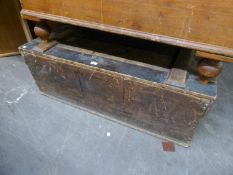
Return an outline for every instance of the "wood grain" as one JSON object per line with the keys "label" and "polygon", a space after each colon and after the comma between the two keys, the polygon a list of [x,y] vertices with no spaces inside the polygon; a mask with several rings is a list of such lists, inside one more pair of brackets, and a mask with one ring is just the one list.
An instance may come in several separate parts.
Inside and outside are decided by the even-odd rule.
{"label": "wood grain", "polygon": [[[71,46],[66,46],[62,44],[58,44],[44,53],[36,52],[34,49],[38,43],[36,41],[25,45],[21,48],[21,52],[25,59],[37,84],[42,92],[78,106],[84,107],[102,114],[107,118],[156,136],[168,139],[184,146],[189,146],[196,127],[201,117],[203,117],[215,98],[215,84],[209,85],[202,86],[193,76],[189,75],[185,87],[180,88],[165,84],[170,70],[151,65],[147,67],[147,64],[115,57],[110,55],[97,53],[92,51],[78,48]],[[98,63],[93,66],[92,62]]]}
{"label": "wood grain", "polygon": [[0,52],[0,56],[7,55],[7,56],[11,55],[15,55],[18,51],[18,46],[19,46],[26,42],[26,37],[25,37],[23,29],[21,25],[18,6],[18,1],[16,0],[9,0],[5,1],[1,0],[0,3]]}
{"label": "wood grain", "polygon": [[124,122],[149,132],[153,135],[157,134],[163,137],[177,142],[185,146],[189,146],[199,119],[204,115],[204,111],[201,110],[202,101],[191,97],[149,85],[115,74],[115,75],[89,68],[83,65],[72,66],[58,61],[52,61],[48,58],[40,56],[36,57],[27,54],[25,59],[40,89],[43,93],[51,95],[61,99],[107,115],[111,118]]}
{"label": "wood grain", "polygon": [[213,60],[227,62],[233,63],[233,58],[231,57],[224,56],[220,55],[213,54],[205,52],[197,51],[196,54],[197,57],[207,58]]}
{"label": "wood grain", "polygon": [[83,0],[59,0],[55,1],[47,0],[36,0],[32,1],[28,0],[22,0],[23,9],[22,14],[26,16],[34,16],[38,13],[39,18],[46,18],[51,20],[55,20],[98,29],[118,33],[135,36],[171,44],[208,52],[229,56],[233,56],[233,10],[233,0],[214,0],[210,1],[190,0],[191,1],[183,0],[149,0],[145,1],[139,0],[89,0],[88,2]]}

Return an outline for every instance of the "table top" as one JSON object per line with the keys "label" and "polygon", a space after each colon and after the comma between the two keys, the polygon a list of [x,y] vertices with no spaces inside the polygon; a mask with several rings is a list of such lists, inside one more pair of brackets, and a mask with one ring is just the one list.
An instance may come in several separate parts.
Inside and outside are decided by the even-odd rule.
{"label": "table top", "polygon": [[233,0],[208,0],[204,1],[194,0],[186,1],[188,0],[149,0],[145,1],[139,0],[91,0],[87,1],[81,0],[58,0],[54,1],[38,0],[31,1],[29,0],[21,0],[23,10],[21,13],[24,18],[36,20],[39,19],[44,19],[62,22],[115,33],[137,37],[192,49],[226,56],[233,57]]}

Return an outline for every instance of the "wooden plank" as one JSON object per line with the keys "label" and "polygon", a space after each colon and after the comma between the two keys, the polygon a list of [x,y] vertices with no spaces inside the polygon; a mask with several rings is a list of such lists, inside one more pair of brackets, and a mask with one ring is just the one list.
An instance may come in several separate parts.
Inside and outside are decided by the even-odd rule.
{"label": "wooden plank", "polygon": [[83,0],[69,0],[65,1],[61,0],[53,1],[37,0],[33,1],[27,0],[22,0],[23,8],[22,15],[37,17],[45,19],[63,22],[106,31],[128,35],[152,40],[174,45],[180,46],[227,56],[233,56],[233,13],[231,9],[233,8],[233,0],[226,0],[220,1],[216,0],[208,1],[190,0],[192,1],[180,0],[150,0],[146,1],[138,0],[91,0],[87,2]]}
{"label": "wooden plank", "polygon": [[33,38],[29,27],[28,23],[24,18],[23,20],[20,16],[21,24],[22,26],[27,40],[28,42],[32,41]]}
{"label": "wooden plank", "polygon": [[17,52],[12,52],[8,53],[0,54],[0,57],[6,57],[10,56],[19,55],[21,53]]}
{"label": "wooden plank", "polygon": [[220,61],[226,62],[233,63],[233,58],[231,57],[224,56],[215,54],[213,54],[205,52],[197,51],[196,54],[196,56],[210,59]]}
{"label": "wooden plank", "polygon": [[147,64],[140,62],[127,59],[119,57],[106,54],[97,52],[94,52],[90,50],[84,49],[79,48],[75,47],[62,44],[58,44],[57,47],[60,48],[67,50],[83,53],[97,56],[98,57],[102,57],[117,61],[121,61],[122,62],[136,65],[147,68],[155,70],[159,70],[164,72],[168,72],[168,69],[161,67],[149,64]]}
{"label": "wooden plank", "polygon": [[0,49],[0,55],[2,56],[15,54],[17,52],[18,54],[18,46],[19,46],[26,42],[26,39],[20,21],[19,10],[17,5],[18,1],[16,0],[8,0],[6,1],[0,1]]}
{"label": "wooden plank", "polygon": [[183,88],[187,87],[186,86],[186,84],[187,76],[188,72],[184,70],[175,68],[172,68],[169,74],[169,76],[166,82],[166,84],[168,84],[172,86]]}
{"label": "wooden plank", "polygon": [[100,53],[109,55],[117,57],[116,59],[122,58],[126,58],[128,63],[131,59],[132,60],[138,61],[143,63],[147,63],[147,65],[154,65],[162,67],[169,68],[171,62],[179,49],[178,47],[168,46],[170,45],[161,44],[145,40],[119,35],[93,30],[88,29],[78,28],[70,37],[65,40],[70,40],[77,41],[73,43],[71,42],[59,41],[62,43],[66,44],[58,47],[62,47],[69,48],[72,50],[77,50],[81,48],[88,50],[91,52],[95,52],[95,54]]}
{"label": "wooden plank", "polygon": [[147,33],[139,31],[122,28],[103,24],[90,22],[81,20],[64,17],[53,15],[42,13],[35,12],[26,10],[22,10],[21,13],[23,18],[26,17],[26,19],[38,18],[43,19],[59,22],[75,25],[99,30],[118,34],[135,37],[148,40],[154,41],[171,45],[176,46],[197,50],[213,53],[222,55],[233,56],[233,49],[216,45],[214,45],[187,40],[157,34]]}
{"label": "wooden plank", "polygon": [[32,36],[31,32],[29,28],[28,22],[24,19],[21,17],[19,13],[20,13],[21,7],[20,2],[17,0],[13,2],[15,2],[15,7],[16,5],[17,12],[19,16],[19,19],[25,35],[26,39],[28,42],[32,41]]}

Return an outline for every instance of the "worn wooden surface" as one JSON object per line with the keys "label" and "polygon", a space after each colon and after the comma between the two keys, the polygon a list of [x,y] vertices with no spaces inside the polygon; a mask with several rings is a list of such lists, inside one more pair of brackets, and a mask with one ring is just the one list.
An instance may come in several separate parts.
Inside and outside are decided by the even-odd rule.
{"label": "worn wooden surface", "polygon": [[197,57],[206,58],[212,60],[221,61],[226,62],[233,63],[233,61],[232,57],[230,57],[219,55],[209,53],[205,52],[197,51],[196,54]]}
{"label": "worn wooden surface", "polygon": [[23,29],[21,25],[19,13],[18,2],[17,0],[6,0],[8,1],[1,0],[0,3],[0,56],[5,56],[14,55],[18,53],[18,46],[19,46],[26,42],[26,38]]}
{"label": "worn wooden surface", "polygon": [[87,1],[81,0],[58,0],[54,1],[42,0],[36,0],[32,1],[28,0],[21,0],[23,8],[22,15],[26,18],[33,19],[46,19],[61,22],[68,23],[101,30],[144,38],[165,43],[209,52],[229,56],[233,56],[233,10],[233,0],[212,0],[206,1],[192,0],[188,1],[184,0],[150,0],[146,1],[136,0],[91,0]]}
{"label": "worn wooden surface", "polygon": [[85,29],[77,27],[74,33],[70,36],[59,42],[66,45],[73,46],[97,52],[104,53],[114,56],[125,58],[129,60],[134,60],[157,66],[168,68],[172,67],[174,62],[176,61],[177,54],[179,54],[181,49],[177,47],[157,43],[150,41],[119,35],[109,33],[105,32],[88,29]]}
{"label": "worn wooden surface", "polygon": [[44,93],[86,108],[102,113],[110,119],[129,125],[134,128],[145,131],[145,132],[174,141],[184,146],[189,146],[196,127],[200,118],[202,118],[215,98],[216,94],[216,85],[207,86],[203,86],[191,76],[187,80],[186,88],[178,88],[165,84],[169,73],[169,69],[161,68],[143,63],[127,60],[90,51],[60,44],[50,49],[44,53],[39,53],[33,50],[39,43],[35,42],[27,45],[21,48],[21,52],[25,59],[41,91]]}

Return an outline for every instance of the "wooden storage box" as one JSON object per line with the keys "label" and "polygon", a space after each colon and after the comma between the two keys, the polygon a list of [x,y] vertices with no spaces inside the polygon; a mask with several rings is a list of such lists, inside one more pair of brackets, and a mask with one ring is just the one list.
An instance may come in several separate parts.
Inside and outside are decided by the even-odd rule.
{"label": "wooden storage box", "polygon": [[180,54],[179,48],[154,43],[137,39],[131,39],[121,36],[114,36],[109,37],[110,34],[98,34],[82,33],[76,32],[79,34],[66,38],[44,52],[38,52],[37,46],[41,41],[37,39],[19,48],[38,86],[42,93],[53,96],[60,99],[96,112],[104,117],[150,134],[170,140],[184,146],[190,146],[194,132],[200,118],[203,117],[216,97],[216,83],[206,85],[200,84],[197,76],[184,70],[178,69],[174,69],[175,61]]}

